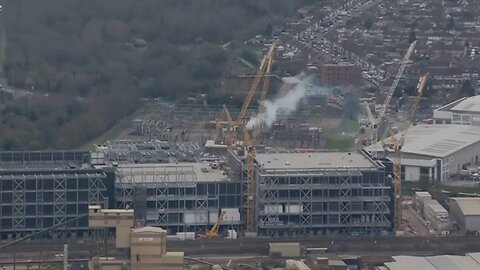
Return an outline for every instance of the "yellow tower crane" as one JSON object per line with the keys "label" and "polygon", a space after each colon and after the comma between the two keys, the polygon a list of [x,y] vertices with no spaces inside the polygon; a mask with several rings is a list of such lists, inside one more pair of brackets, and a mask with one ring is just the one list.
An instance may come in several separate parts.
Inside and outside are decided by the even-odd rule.
{"label": "yellow tower crane", "polygon": [[[254,232],[255,208],[255,183],[256,185],[254,170],[255,172],[255,143],[257,138],[260,133],[262,127],[261,123],[254,123],[253,130],[251,136],[246,126],[246,122],[243,120],[241,124],[244,136],[244,143],[246,152],[247,176],[247,227],[246,225],[247,232]],[[270,76],[266,76],[263,81],[259,102],[259,107],[257,113],[257,115],[263,114],[264,110],[263,102],[265,99],[269,88]],[[271,71],[274,60],[273,53],[267,60],[266,74],[268,75]]]}
{"label": "yellow tower crane", "polygon": [[261,64],[239,114],[235,121],[225,104],[224,108],[230,128],[229,144],[232,148],[236,143],[237,137],[237,128],[241,128],[243,135],[243,144],[246,156],[247,178],[246,187],[247,185],[247,199],[246,197],[247,221],[246,228],[247,232],[254,232],[255,208],[255,177],[254,173],[255,167],[254,163],[255,151],[255,141],[261,130],[261,125],[255,124],[251,135],[246,126],[247,122],[246,115],[247,111],[251,104],[261,82],[262,84],[260,93],[258,114],[262,113],[264,110],[262,102],[266,97],[268,91],[270,79],[270,75],[274,60],[274,54],[278,41],[274,41],[268,52],[263,58]]}
{"label": "yellow tower crane", "polygon": [[404,131],[399,135],[397,136],[392,133],[391,129],[389,130],[392,135],[390,138],[391,142],[387,143],[382,140],[382,145],[385,151],[394,151],[394,162],[393,166],[394,182],[394,212],[395,218],[394,223],[394,227],[396,231],[401,231],[402,213],[402,193],[401,170],[402,147],[403,147],[406,135],[410,127],[412,126],[415,119],[415,115],[424,90],[426,86],[428,79],[428,74],[424,74],[426,75],[422,76],[417,87],[417,93],[412,106],[409,112],[409,115],[406,122]]}
{"label": "yellow tower crane", "polygon": [[[250,87],[241,109],[236,119],[234,119],[225,104],[224,106],[224,110],[227,116],[227,120],[229,124],[229,128],[228,145],[232,146],[236,143],[237,139],[237,129],[242,126],[245,121],[246,115],[248,110],[259,87],[262,80],[266,81],[269,80],[269,74],[270,72],[272,59],[274,58],[274,53],[278,43],[276,39],[272,44],[269,50],[262,59],[260,66],[255,75],[252,83]],[[262,90],[262,95],[266,97],[266,92],[264,95]]]}

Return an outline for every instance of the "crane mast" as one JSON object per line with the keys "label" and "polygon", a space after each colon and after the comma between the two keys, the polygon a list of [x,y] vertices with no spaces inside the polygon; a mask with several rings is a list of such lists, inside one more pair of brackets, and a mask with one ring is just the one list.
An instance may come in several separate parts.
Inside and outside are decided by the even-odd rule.
{"label": "crane mast", "polygon": [[[255,75],[246,97],[244,101],[241,109],[235,121],[232,117],[233,122],[229,123],[229,145],[233,145],[237,139],[237,129],[245,120],[246,115],[248,110],[259,87],[262,80],[263,79],[268,81],[270,76],[269,71],[269,61],[273,58],[275,50],[279,41],[275,40],[272,44],[269,50],[265,55],[262,60],[260,66]],[[224,109],[228,118],[228,114],[232,115],[228,110],[228,109],[224,104]]]}
{"label": "crane mast", "polygon": [[393,168],[394,180],[394,192],[395,196],[394,201],[395,209],[394,213],[395,215],[394,226],[395,230],[399,231],[401,230],[402,212],[402,189],[401,174],[401,170],[402,148],[404,144],[406,134],[407,134],[410,127],[412,126],[415,119],[415,115],[428,80],[428,74],[424,74],[426,75],[422,76],[417,87],[417,93],[414,100],[413,104],[409,112],[409,115],[406,122],[404,131],[402,133],[397,139],[396,136],[391,136],[392,143],[387,144],[382,141],[382,145],[386,151],[390,150],[394,150],[394,164]]}
{"label": "crane mast", "polygon": [[243,120],[256,92],[258,88],[262,78],[267,74],[268,76],[267,70],[269,62],[269,61],[272,57],[278,43],[278,41],[273,41],[272,45],[267,53],[262,60],[260,67],[256,74],[255,78],[250,88],[247,96],[244,102],[241,110],[237,119],[237,122]]}
{"label": "crane mast", "polygon": [[[255,173],[255,144],[257,137],[260,133],[262,124],[256,122],[253,127],[252,135],[249,135],[248,129],[246,127],[244,122],[242,125],[245,134],[244,136],[244,140],[246,144],[247,162],[247,192],[248,196],[247,201],[247,232],[254,232],[255,208],[255,184],[256,184],[254,171]],[[270,77],[264,77],[259,103],[259,108],[257,114],[258,115],[264,112],[263,102],[266,97],[269,87]],[[267,67],[266,71],[268,75],[271,71],[274,59],[272,54],[268,59]]]}
{"label": "crane mast", "polygon": [[398,85],[408,64],[411,63],[410,58],[415,48],[417,41],[413,41],[410,45],[407,51],[397,72],[392,84],[388,90],[383,104],[378,115],[373,123],[371,121],[371,127],[370,144],[375,144],[378,140],[378,125],[385,119],[387,109]]}
{"label": "crane mast", "polygon": [[266,98],[268,91],[270,79],[270,75],[274,59],[274,54],[278,41],[275,40],[269,50],[263,58],[254,80],[250,88],[241,110],[235,121],[228,109],[224,104],[224,108],[230,128],[230,133],[229,146],[234,147],[236,141],[237,131],[237,127],[242,128],[244,146],[246,157],[247,178],[246,184],[247,192],[246,205],[247,213],[246,218],[247,224],[246,228],[247,232],[254,232],[255,210],[255,158],[255,141],[261,130],[261,124],[255,123],[253,129],[252,134],[250,134],[247,127],[246,114],[260,85],[261,85],[261,89],[259,101],[259,108],[257,114],[263,113],[264,109],[262,101]]}

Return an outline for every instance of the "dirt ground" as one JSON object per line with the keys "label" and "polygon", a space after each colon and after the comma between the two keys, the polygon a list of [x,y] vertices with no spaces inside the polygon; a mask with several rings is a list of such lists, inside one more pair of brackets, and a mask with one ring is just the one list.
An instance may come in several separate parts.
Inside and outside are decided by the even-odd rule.
{"label": "dirt ground", "polygon": [[430,236],[429,229],[425,226],[424,222],[425,222],[421,216],[420,213],[414,213],[415,209],[409,208],[411,209],[404,209],[403,212],[403,216],[412,227],[414,231],[412,233],[413,235],[420,236]]}
{"label": "dirt ground", "polygon": [[[110,139],[129,140],[168,140],[172,142],[188,142],[197,143],[202,146],[207,140],[216,138],[219,134],[214,127],[214,123],[216,119],[224,120],[225,116],[222,106],[215,106],[177,105],[176,107],[166,104],[161,104],[157,105],[151,105],[151,111],[138,115],[131,119],[129,126],[124,128],[117,136]],[[257,142],[272,147],[295,148],[324,148],[326,144],[326,139],[323,133],[328,133],[328,131],[337,129],[342,123],[342,118],[337,115],[323,112],[313,112],[306,110],[307,111],[296,112],[290,116],[278,119],[278,123],[285,123],[289,128],[282,131],[276,131],[275,136],[271,128],[266,128]],[[301,125],[309,127],[317,127],[322,129],[322,132],[315,138],[306,132],[301,133],[299,130]]]}

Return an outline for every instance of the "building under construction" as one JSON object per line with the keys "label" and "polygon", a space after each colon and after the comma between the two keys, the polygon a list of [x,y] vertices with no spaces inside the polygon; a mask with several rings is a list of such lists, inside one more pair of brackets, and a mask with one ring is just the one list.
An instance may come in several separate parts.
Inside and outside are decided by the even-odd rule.
{"label": "building under construction", "polygon": [[169,233],[186,232],[196,232],[205,231],[209,225],[213,225],[217,220],[220,212],[228,209],[228,215],[223,217],[223,226],[229,226],[239,230],[241,226],[240,209],[242,205],[242,191],[240,181],[233,181],[228,177],[223,169],[218,167],[217,163],[178,163],[174,164],[120,164],[117,168],[117,177],[115,185],[116,207],[122,209],[133,207],[135,210],[136,220],[150,226],[159,226],[166,229]]}
{"label": "building under construction", "polygon": [[[375,161],[365,153],[335,152],[316,152],[314,153],[263,153],[257,154],[255,159],[256,191],[256,222],[255,226],[258,236],[292,236],[318,234],[329,235],[356,235],[387,234],[392,231],[392,193],[390,172],[392,168],[391,163]],[[229,161],[234,176],[243,178],[241,182],[246,183],[246,171],[244,161],[232,152]]]}
{"label": "building under construction", "polygon": [[[33,232],[56,226],[74,218],[88,213],[88,205],[102,203],[108,198],[113,203],[113,192],[114,174],[112,168],[96,169],[90,167],[90,153],[82,151],[10,151],[8,152],[0,152],[0,197],[1,204],[0,211],[0,239],[7,239],[18,238]],[[43,235],[43,237],[53,238],[74,237],[88,237],[91,231],[88,227],[88,218],[83,218],[71,223],[65,228],[64,226]]]}
{"label": "building under construction", "polygon": [[[1,152],[0,197],[2,204],[0,211],[0,235],[3,239],[20,237],[28,233],[55,226],[76,217],[87,213],[89,204],[103,204],[107,199],[110,205],[120,209],[135,209],[137,224],[163,227],[171,234],[186,232],[198,233],[206,230],[217,221],[220,214],[224,212],[221,231],[232,229],[243,232],[246,221],[246,202],[248,196],[246,190],[246,165],[241,153],[229,152],[228,162],[224,162],[221,158],[195,154],[196,162],[185,162],[174,159],[177,154],[190,152],[181,146],[174,147],[169,150],[141,148],[138,143],[123,150],[118,146],[104,155],[79,151]],[[288,236],[318,234],[332,235],[378,234],[391,232],[392,206],[391,179],[387,176],[391,171],[391,163],[375,161],[365,153],[329,152],[301,153],[297,152],[257,153],[255,160],[255,174],[256,184],[254,229],[259,236]],[[140,163],[136,160],[126,159],[109,159],[110,153],[119,153],[128,157],[133,156],[128,150],[147,155],[152,151],[166,151],[170,152],[169,163]],[[87,237],[91,234],[86,219],[79,219],[65,227],[50,231],[46,237]]]}

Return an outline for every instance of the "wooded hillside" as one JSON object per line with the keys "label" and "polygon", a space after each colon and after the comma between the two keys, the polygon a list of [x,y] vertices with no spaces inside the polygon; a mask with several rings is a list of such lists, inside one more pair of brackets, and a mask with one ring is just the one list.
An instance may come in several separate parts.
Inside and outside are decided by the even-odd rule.
{"label": "wooded hillside", "polygon": [[172,100],[206,93],[213,97],[221,96],[217,84],[232,56],[219,45],[232,41],[240,43],[257,34],[268,34],[274,24],[293,14],[298,7],[305,4],[304,0],[77,0],[17,0],[5,2],[3,15],[5,23],[6,51],[4,73],[9,85],[30,91],[35,94],[1,105],[0,124],[0,149],[18,149],[67,148],[77,147],[105,131],[119,120],[138,108],[141,97],[159,97]]}

